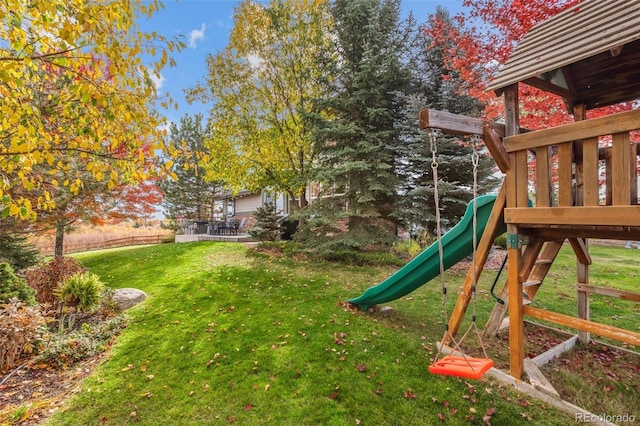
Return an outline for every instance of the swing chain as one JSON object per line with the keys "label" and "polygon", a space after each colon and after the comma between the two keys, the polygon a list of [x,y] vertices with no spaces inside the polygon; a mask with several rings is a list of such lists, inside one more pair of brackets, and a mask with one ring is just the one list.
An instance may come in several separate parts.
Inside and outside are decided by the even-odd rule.
{"label": "swing chain", "polygon": [[443,320],[448,334],[448,317],[446,307],[447,302],[446,298],[447,290],[444,275],[444,255],[441,237],[441,224],[438,187],[438,167],[437,156],[436,129],[430,129],[429,131],[430,147],[432,155],[432,162],[431,164],[433,176],[434,200],[436,227],[436,237],[438,245],[439,255],[439,261],[441,285],[443,297],[442,299],[443,311]]}

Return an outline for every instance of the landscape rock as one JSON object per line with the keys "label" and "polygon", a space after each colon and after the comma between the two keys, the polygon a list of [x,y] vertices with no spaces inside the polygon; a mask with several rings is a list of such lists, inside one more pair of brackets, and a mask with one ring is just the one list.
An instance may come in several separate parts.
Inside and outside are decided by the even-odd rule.
{"label": "landscape rock", "polygon": [[147,294],[143,291],[138,289],[132,288],[124,288],[120,289],[116,289],[113,295],[113,299],[116,304],[118,312],[121,312],[134,306],[142,302],[147,298]]}

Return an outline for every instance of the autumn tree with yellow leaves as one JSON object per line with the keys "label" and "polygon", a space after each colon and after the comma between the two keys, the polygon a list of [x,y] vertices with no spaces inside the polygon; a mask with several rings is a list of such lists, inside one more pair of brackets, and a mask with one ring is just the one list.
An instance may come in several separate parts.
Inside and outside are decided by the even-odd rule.
{"label": "autumn tree with yellow leaves", "polygon": [[306,205],[305,191],[316,154],[311,141],[312,130],[306,117],[313,109],[313,103],[325,89],[321,83],[327,79],[317,59],[331,48],[329,0],[271,0],[267,5],[245,0],[236,7],[233,27],[227,47],[222,51],[207,57],[207,74],[202,82],[188,90],[188,101],[212,102],[208,132],[204,141],[211,155],[202,162],[208,180],[223,182],[231,190],[247,189],[256,191],[265,188],[285,193],[301,207]]}
{"label": "autumn tree with yellow leaves", "polygon": [[[169,173],[172,163],[167,161],[161,168],[155,158],[160,152],[169,157],[175,153],[172,147],[167,145],[163,117],[156,111],[157,101],[165,108],[172,104],[171,99],[156,92],[153,80],[166,65],[172,65],[171,53],[184,47],[181,42],[141,32],[137,23],[138,19],[154,14],[162,5],[158,0],[144,1],[112,0],[6,0],[0,4],[0,210],[3,217],[35,219],[37,211],[55,209],[55,198],[51,194],[64,190],[77,195],[88,181],[103,182],[107,189],[126,183],[140,182],[151,176]],[[143,58],[151,58],[147,64]]]}

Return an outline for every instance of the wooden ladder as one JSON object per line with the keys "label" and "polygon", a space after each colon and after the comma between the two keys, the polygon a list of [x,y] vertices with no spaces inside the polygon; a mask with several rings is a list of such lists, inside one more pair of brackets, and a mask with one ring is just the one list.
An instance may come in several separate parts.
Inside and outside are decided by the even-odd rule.
{"label": "wooden ladder", "polygon": [[[523,290],[526,296],[523,302],[524,305],[531,304],[537,292],[542,284],[550,269],[563,244],[564,240],[545,241],[538,238],[532,238],[526,246],[522,255],[522,266],[519,277],[520,280],[523,284]],[[504,304],[496,303],[486,324],[484,331],[484,337],[497,335],[504,318],[508,309],[508,286],[506,280],[500,296]]]}

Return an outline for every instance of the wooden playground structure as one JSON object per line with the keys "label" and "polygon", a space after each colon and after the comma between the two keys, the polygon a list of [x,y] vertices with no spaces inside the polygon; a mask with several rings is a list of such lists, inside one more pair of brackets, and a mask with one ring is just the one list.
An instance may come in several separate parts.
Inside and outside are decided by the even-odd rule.
{"label": "wooden playground structure", "polygon": [[[590,321],[589,294],[596,294],[640,302],[640,294],[590,284],[589,277],[590,258],[588,239],[640,240],[640,206],[638,202],[638,145],[640,141],[640,110],[633,110],[587,120],[588,110],[640,99],[640,10],[634,2],[604,0],[584,2],[534,27],[521,43],[488,88],[504,98],[505,113],[504,124],[489,123],[481,120],[433,110],[423,110],[420,115],[420,128],[425,129],[440,129],[443,133],[461,135],[480,135],[505,177],[484,233],[477,246],[475,265],[471,266],[449,322],[449,332],[455,337],[470,301],[472,286],[479,278],[501,223],[507,224],[508,276],[501,297],[506,304],[496,304],[485,328],[485,334],[495,334],[508,313],[511,376],[520,380],[525,372],[524,317],[540,319],[578,330],[578,340],[588,341],[591,333],[640,347],[640,333]],[[576,256],[576,294],[577,316],[548,311],[535,306],[535,296],[565,241],[569,243]],[[529,131],[520,128],[518,84],[527,84],[561,96],[576,122],[548,129]]]}

